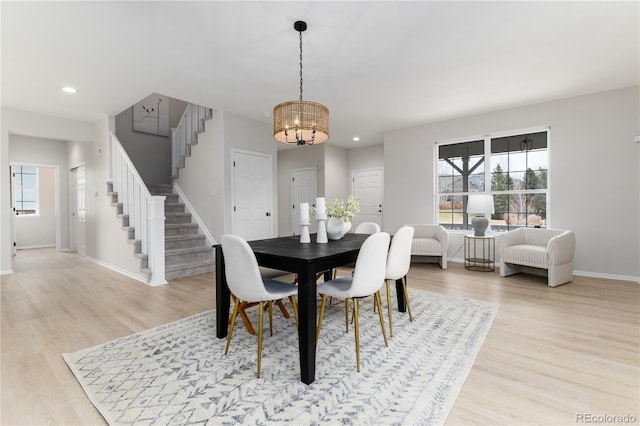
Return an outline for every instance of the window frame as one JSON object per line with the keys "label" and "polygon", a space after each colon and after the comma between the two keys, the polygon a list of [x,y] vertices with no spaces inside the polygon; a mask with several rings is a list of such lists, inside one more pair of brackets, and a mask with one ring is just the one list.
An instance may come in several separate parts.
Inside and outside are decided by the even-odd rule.
{"label": "window frame", "polygon": [[[20,218],[35,217],[40,216],[39,189],[40,167],[34,164],[22,163],[14,163],[12,166],[12,175],[13,173],[12,188],[13,194],[12,207],[16,217]],[[34,199],[35,207],[33,213],[19,213],[25,209],[18,209],[17,206],[18,201],[17,198],[17,194],[18,190],[23,191],[25,188],[34,190],[35,194],[35,201]],[[33,167],[35,170],[35,186],[30,186],[18,185],[17,174],[24,175],[21,168],[19,173],[17,170],[18,167]],[[25,202],[23,200],[19,202]]]}
{"label": "window frame", "polygon": [[[546,194],[546,211],[545,228],[551,228],[551,207],[550,198],[552,181],[550,168],[551,160],[551,126],[540,126],[515,130],[503,131],[487,134],[448,139],[435,142],[433,147],[434,169],[434,183],[433,194],[434,216],[437,224],[440,224],[440,197],[446,193],[440,193],[439,148],[444,145],[458,144],[483,140],[484,144],[484,191],[464,191],[451,193],[452,196],[458,196],[467,197],[474,194],[508,195],[525,194]],[[517,136],[542,132],[546,132],[546,142],[547,164],[546,174],[547,182],[546,189],[530,189],[502,191],[491,191],[492,168],[491,155],[491,143],[492,139]],[[447,233],[464,235],[471,231],[471,214],[467,218],[467,229],[452,229],[445,226]],[[513,226],[512,229],[525,226]],[[500,233],[507,232],[506,231],[496,231]],[[463,211],[464,216],[468,214]],[[493,234],[497,232],[492,229]],[[463,207],[467,204],[463,202]]]}

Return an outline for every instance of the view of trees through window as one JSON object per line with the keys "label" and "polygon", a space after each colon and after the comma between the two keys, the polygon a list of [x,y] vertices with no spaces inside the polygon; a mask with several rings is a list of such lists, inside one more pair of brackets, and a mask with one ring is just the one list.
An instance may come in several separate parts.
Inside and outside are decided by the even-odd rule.
{"label": "view of trees through window", "polygon": [[547,131],[500,137],[489,137],[479,140],[438,145],[438,211],[439,223],[449,229],[470,229],[473,216],[466,213],[467,196],[474,193],[486,193],[494,195],[494,212],[491,216],[491,228],[495,231],[504,231],[517,227],[546,227],[548,186],[547,181],[548,164]]}
{"label": "view of trees through window", "polygon": [[38,175],[36,166],[17,165],[13,167],[14,180],[15,184],[14,189],[14,211],[19,215],[32,215],[37,214],[37,183]]}

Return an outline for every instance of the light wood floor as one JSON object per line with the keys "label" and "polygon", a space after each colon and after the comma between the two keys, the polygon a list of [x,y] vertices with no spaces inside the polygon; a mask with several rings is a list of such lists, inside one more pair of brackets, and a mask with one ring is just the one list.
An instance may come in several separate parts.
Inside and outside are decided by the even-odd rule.
{"label": "light wood floor", "polygon": [[[557,425],[580,424],[579,415],[631,415],[639,422],[640,284],[632,282],[576,277],[574,282],[557,288],[548,288],[543,278],[524,275],[502,278],[498,274],[466,271],[460,263],[451,263],[445,272],[435,264],[413,264],[409,277],[409,287],[501,304],[500,310],[461,392],[447,420],[448,425],[477,424],[530,424]],[[76,351],[214,308],[214,274],[176,280],[165,286],[153,288],[108,270],[72,254],[58,253],[51,249],[20,251],[14,259],[15,274],[1,276],[1,425],[31,424],[100,424],[106,423],[89,401],[63,360],[61,353]]]}

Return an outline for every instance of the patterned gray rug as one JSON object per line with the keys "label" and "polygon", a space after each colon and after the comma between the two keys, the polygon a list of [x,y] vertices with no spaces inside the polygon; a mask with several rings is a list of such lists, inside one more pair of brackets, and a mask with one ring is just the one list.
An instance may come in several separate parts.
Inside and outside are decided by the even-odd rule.
{"label": "patterned gray rug", "polygon": [[[287,320],[274,310],[274,335],[269,338],[267,325],[263,345],[262,378],[256,378],[256,336],[250,335],[238,319],[228,356],[223,355],[226,339],[215,339],[215,311],[210,311],[91,348],[63,356],[90,399],[111,425],[301,424],[409,424],[442,425],[458,395],[497,313],[499,306],[477,301],[451,297],[409,289],[414,322],[410,322],[406,313],[394,312],[394,335],[385,349],[377,316],[372,310],[372,301],[365,300],[360,311],[361,373],[356,372],[353,326],[347,335],[344,330],[344,302],[336,303],[326,309],[317,355],[316,381],[309,385],[301,384],[299,377],[298,339],[293,318]],[[253,324],[257,326],[257,311],[250,312]]]}

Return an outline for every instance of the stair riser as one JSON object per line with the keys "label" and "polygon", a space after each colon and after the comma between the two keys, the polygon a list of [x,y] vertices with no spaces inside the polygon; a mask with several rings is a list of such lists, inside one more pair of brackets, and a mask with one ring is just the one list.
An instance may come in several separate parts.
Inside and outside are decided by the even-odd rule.
{"label": "stair riser", "polygon": [[197,225],[195,226],[185,226],[187,225],[177,228],[165,228],[165,236],[172,236],[183,235],[196,234],[198,233],[198,229]]}
{"label": "stair riser", "polygon": [[185,211],[185,206],[183,205],[168,205],[170,206],[165,205],[165,213],[184,213]]}
{"label": "stair riser", "polygon": [[170,250],[186,248],[203,247],[205,243],[205,239],[203,235],[202,238],[191,238],[183,240],[175,241],[165,241],[165,250]]}
{"label": "stair riser", "polygon": [[209,251],[204,251],[192,253],[188,253],[171,255],[165,255],[165,265],[174,265],[184,263],[194,262],[198,260],[209,260],[213,259],[213,251],[212,249]]}
{"label": "stair riser", "polygon": [[187,268],[183,270],[179,270],[166,272],[165,276],[167,280],[173,280],[175,279],[197,275],[214,271],[214,265],[203,265],[205,266]]}
{"label": "stair riser", "polygon": [[165,203],[177,203],[179,202],[179,198],[178,194],[162,194],[166,196]]}
{"label": "stair riser", "polygon": [[189,215],[184,215],[176,216],[166,215],[165,218],[165,223],[170,224],[187,224],[191,223],[191,216]]}

